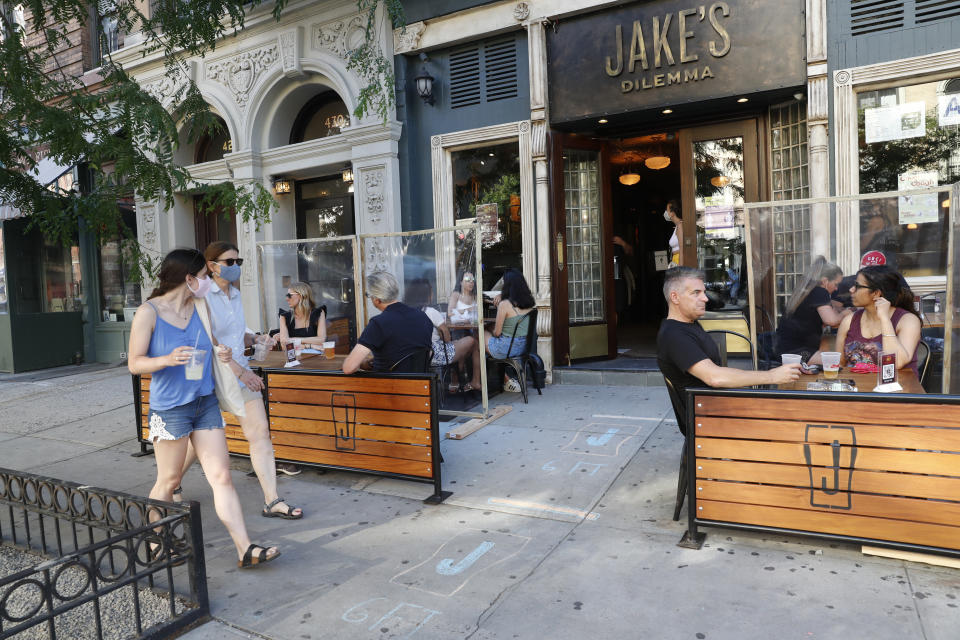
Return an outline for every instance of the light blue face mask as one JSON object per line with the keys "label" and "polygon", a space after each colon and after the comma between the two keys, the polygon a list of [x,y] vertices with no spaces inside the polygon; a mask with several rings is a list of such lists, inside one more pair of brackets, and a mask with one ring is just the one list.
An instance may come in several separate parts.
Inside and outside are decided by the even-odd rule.
{"label": "light blue face mask", "polygon": [[224,265],[220,265],[220,277],[229,282],[234,282],[240,279],[241,271],[241,266],[235,264],[230,266]]}

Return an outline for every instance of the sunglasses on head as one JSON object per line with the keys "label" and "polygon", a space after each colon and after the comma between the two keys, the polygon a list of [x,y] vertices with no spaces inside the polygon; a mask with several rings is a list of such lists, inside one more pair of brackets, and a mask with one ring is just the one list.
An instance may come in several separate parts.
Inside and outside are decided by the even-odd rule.
{"label": "sunglasses on head", "polygon": [[243,258],[230,258],[228,259],[223,259],[217,260],[217,262],[224,263],[228,266],[232,266],[235,264],[240,267],[243,263]]}

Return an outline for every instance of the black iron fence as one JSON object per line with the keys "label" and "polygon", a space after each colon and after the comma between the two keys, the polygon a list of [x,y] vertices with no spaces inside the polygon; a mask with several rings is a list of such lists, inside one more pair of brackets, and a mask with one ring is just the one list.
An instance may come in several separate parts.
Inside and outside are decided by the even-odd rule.
{"label": "black iron fence", "polygon": [[209,617],[209,612],[199,504],[175,505],[12,470],[0,469],[0,546],[5,547],[3,563],[26,567],[0,578],[0,640],[40,625],[46,626],[48,638],[163,638]]}

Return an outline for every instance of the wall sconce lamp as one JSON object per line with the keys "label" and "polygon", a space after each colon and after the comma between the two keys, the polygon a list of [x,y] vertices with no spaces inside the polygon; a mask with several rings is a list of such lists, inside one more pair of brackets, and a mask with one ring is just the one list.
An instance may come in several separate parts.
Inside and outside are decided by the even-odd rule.
{"label": "wall sconce lamp", "polygon": [[420,59],[422,63],[420,74],[414,77],[417,92],[426,104],[434,105],[433,88],[434,78],[429,73],[426,68],[427,57],[425,53],[420,53]]}
{"label": "wall sconce lamp", "polygon": [[292,189],[292,181],[288,179],[282,178],[274,178],[273,185],[274,193],[278,195],[291,193]]}
{"label": "wall sconce lamp", "polygon": [[351,168],[347,168],[342,171],[342,183],[351,183],[354,181],[354,177],[353,172]]}

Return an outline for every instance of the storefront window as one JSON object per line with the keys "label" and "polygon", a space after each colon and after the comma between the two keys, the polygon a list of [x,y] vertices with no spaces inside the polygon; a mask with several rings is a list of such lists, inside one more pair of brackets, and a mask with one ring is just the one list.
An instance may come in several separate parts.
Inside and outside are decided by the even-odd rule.
{"label": "storefront window", "polygon": [[2,225],[0,225],[0,313],[8,313],[8,308],[6,288],[6,266],[4,248],[4,242]]}
{"label": "storefront window", "polygon": [[[141,290],[139,284],[130,281],[132,269],[132,261],[126,248],[126,243],[131,241],[118,237],[102,242],[98,252],[100,291],[100,320],[105,321],[132,321],[132,313],[141,303]],[[127,207],[121,212],[124,222],[135,238],[136,234],[136,215],[132,208]]]}
{"label": "storefront window", "polygon": [[41,274],[43,291],[42,304],[42,312],[72,312],[81,310],[81,286],[82,280],[78,245],[65,246],[57,242],[44,238],[42,246],[41,261]]}
{"label": "storefront window", "polygon": [[489,291],[507,269],[511,268],[522,269],[522,216],[533,214],[521,210],[519,147],[517,142],[506,143],[451,152],[454,193],[454,219],[458,220],[476,217],[482,228],[482,252],[484,264],[483,289]]}
{"label": "storefront window", "polygon": [[[950,184],[960,179],[960,78],[857,93],[860,193],[870,193],[927,188]],[[871,201],[860,209],[860,254],[877,250],[883,253],[887,262],[907,276],[942,276],[946,270],[948,199],[933,195],[893,198],[881,201]]]}
{"label": "storefront window", "polygon": [[712,299],[712,308],[734,307],[743,308],[746,304],[746,291],[743,285],[746,273],[745,240],[743,223],[744,185],[743,137],[694,142],[697,231],[699,266],[705,273],[708,294]]}

